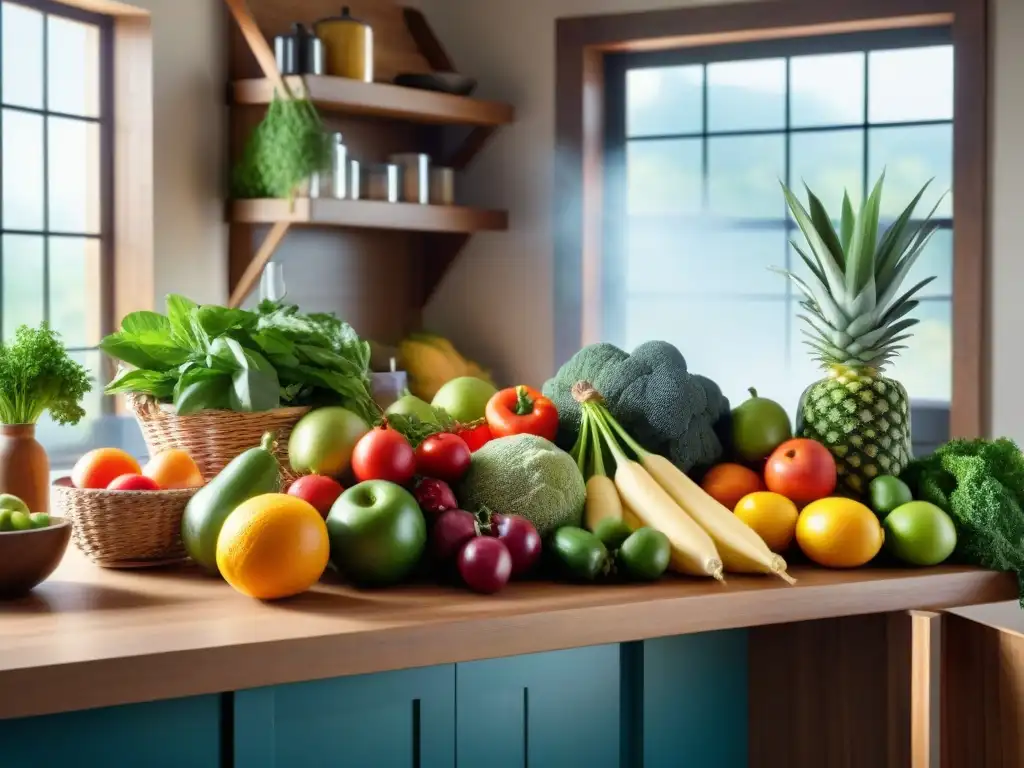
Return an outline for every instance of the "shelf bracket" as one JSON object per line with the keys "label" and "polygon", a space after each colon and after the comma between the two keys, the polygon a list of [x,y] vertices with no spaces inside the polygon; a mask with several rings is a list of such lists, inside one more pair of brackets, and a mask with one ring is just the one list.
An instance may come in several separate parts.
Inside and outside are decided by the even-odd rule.
{"label": "shelf bracket", "polygon": [[421,308],[428,302],[448,270],[469,239],[469,233],[435,233],[427,236],[425,244],[425,257],[423,261],[421,287],[419,299],[419,304]]}
{"label": "shelf bracket", "polygon": [[255,287],[267,264],[283,240],[291,226],[291,222],[281,221],[273,225],[252,260],[244,271],[236,285],[232,289],[228,305],[232,308],[239,308]]}
{"label": "shelf bracket", "polygon": [[496,126],[477,126],[470,129],[463,139],[446,156],[445,165],[458,170],[464,170],[478,153],[482,150],[496,130]]}

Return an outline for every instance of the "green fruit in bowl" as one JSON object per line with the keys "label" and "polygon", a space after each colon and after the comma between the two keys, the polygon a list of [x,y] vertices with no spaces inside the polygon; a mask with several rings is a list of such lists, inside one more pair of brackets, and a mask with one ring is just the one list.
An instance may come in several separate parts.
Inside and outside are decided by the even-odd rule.
{"label": "green fruit in bowl", "polygon": [[30,510],[27,504],[20,498],[12,494],[0,494],[0,510],[8,510],[12,512],[18,511],[26,514],[30,514]]}
{"label": "green fruit in bowl", "polygon": [[890,475],[881,475],[872,480],[869,487],[870,506],[879,518],[883,519],[896,508],[913,501],[912,493],[908,485],[898,478]]}
{"label": "green fruit in bowl", "polygon": [[444,384],[436,394],[431,404],[436,409],[442,409],[458,422],[468,423],[484,417],[487,403],[498,390],[490,383],[474,377],[458,377]]}
{"label": "green fruit in bowl", "polygon": [[739,458],[751,462],[760,461],[768,456],[781,444],[792,438],[792,429],[789,417],[784,408],[778,403],[767,398],[759,397],[755,389],[749,388],[751,397],[732,410],[732,448]]}
{"label": "green fruit in bowl", "polygon": [[896,557],[906,563],[919,566],[933,566],[942,563],[953,553],[957,543],[956,527],[949,515],[936,505],[923,501],[912,501],[896,508],[885,517],[883,524],[885,531],[885,546]]}
{"label": "green fruit in bowl", "polygon": [[437,415],[433,408],[425,401],[420,398],[413,395],[406,395],[396,401],[386,409],[385,414],[391,416],[397,414],[407,416],[415,416],[421,421],[428,423],[437,423]]}
{"label": "green fruit in bowl", "polygon": [[31,530],[33,526],[30,514],[19,511],[12,511],[10,519],[13,530],[18,531],[24,531]]}
{"label": "green fruit in bowl", "polygon": [[48,513],[32,513],[30,517],[33,529],[36,529],[49,527],[51,523],[51,519]]}

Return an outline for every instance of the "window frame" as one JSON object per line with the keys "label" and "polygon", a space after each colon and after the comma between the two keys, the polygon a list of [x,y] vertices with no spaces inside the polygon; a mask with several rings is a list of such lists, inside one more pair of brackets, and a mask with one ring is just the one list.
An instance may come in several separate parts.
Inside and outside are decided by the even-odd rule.
{"label": "window frame", "polygon": [[[874,181],[870,176],[869,129],[952,125],[952,119],[887,122],[870,120],[869,58],[865,54],[862,120],[857,122],[792,127],[790,111],[792,98],[789,59],[800,56],[898,50],[953,45],[952,27],[932,26],[747,42],[649,52],[615,52],[604,57],[604,223],[599,318],[601,338],[621,337],[625,324],[627,292],[622,289],[628,257],[627,239],[629,220],[627,209],[626,149],[631,141],[701,140],[702,152],[702,182],[706,205],[709,139],[723,137],[783,136],[785,149],[783,158],[785,183],[792,188],[799,181],[790,178],[792,136],[847,130],[863,131],[861,199],[865,199]],[[627,129],[627,74],[638,69],[695,66],[763,59],[786,59],[785,117],[781,127],[728,130],[710,129],[708,117],[709,86],[705,78],[702,86],[703,112],[700,130],[630,136]],[[704,222],[709,218],[731,229],[783,230],[786,238],[777,263],[791,270],[794,266],[789,240],[800,235],[796,223],[786,213],[785,204],[780,193],[777,218],[715,217],[706,211],[694,217]],[[779,301],[788,307],[797,295],[790,281],[782,281]],[[786,313],[787,345],[797,341],[794,332],[796,322],[791,311]],[[952,216],[932,218],[938,229],[953,230],[954,222]],[[952,295],[922,299],[952,302]]]}
{"label": "window frame", "polygon": [[[0,177],[0,270],[4,259],[2,236],[10,234],[41,237],[43,242],[44,320],[50,320],[50,239],[57,237],[81,238],[97,242],[99,252],[99,333],[101,339],[114,329],[116,191],[115,186],[115,139],[116,117],[114,44],[116,18],[52,0],[2,0],[43,14],[42,83],[42,106],[38,108],[4,104],[2,83],[0,83],[0,133],[3,127],[4,110],[36,115],[42,118],[43,144],[43,223],[39,229],[6,228],[3,221],[2,190],[4,181]],[[72,232],[51,228],[49,192],[49,120],[50,116],[96,124],[99,138],[99,225],[96,233]],[[49,32],[47,20],[51,15],[96,27],[98,35],[98,113],[95,117],[49,109],[49,63],[48,56]],[[115,398],[104,396],[92,430],[95,438],[110,431],[108,422],[115,414]],[[99,380],[94,383],[94,390],[103,388],[112,375],[110,360],[96,346],[67,348],[70,353],[98,353],[100,362]],[[74,460],[82,451],[80,445],[59,444],[46,446],[53,461],[59,463]],[[5,332],[0,318],[0,334]]]}
{"label": "window frame", "polygon": [[953,218],[954,222],[953,377],[949,433],[955,437],[976,437],[990,433],[988,319],[985,309],[988,290],[987,248],[989,105],[988,0],[853,0],[826,4],[816,0],[778,0],[767,13],[763,1],[558,19],[556,30],[554,261],[555,360],[556,367],[582,345],[599,339],[604,197],[605,57],[619,53],[720,45],[943,25],[952,28],[955,82],[971,84],[954,90]]}

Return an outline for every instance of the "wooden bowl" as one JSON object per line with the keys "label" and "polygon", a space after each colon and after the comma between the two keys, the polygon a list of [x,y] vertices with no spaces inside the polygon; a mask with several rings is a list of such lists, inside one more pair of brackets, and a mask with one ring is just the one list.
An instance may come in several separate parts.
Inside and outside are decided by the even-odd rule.
{"label": "wooden bowl", "polygon": [[61,518],[51,518],[51,526],[24,531],[0,532],[0,599],[9,599],[23,596],[51,575],[64,557],[71,535],[71,525]]}

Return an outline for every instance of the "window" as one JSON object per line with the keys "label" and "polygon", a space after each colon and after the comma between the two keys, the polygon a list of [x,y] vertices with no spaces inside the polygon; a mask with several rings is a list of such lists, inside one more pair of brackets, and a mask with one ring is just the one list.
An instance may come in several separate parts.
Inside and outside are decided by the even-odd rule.
{"label": "window", "polygon": [[[949,29],[938,28],[791,40],[607,57],[608,185],[602,312],[603,337],[628,349],[647,339],[663,338],[679,347],[693,370],[718,380],[733,403],[742,400],[751,385],[795,411],[803,387],[822,376],[801,343],[798,298],[788,281],[769,268],[805,269],[788,242],[803,240],[782,199],[780,179],[802,194],[805,181],[837,216],[844,188],[849,189],[856,207],[880,172],[886,170],[882,216],[884,229],[930,177],[935,179],[917,211],[924,216],[952,185],[953,54]],[[922,292],[913,342],[888,373],[905,384],[917,409],[934,406],[948,414],[951,390],[952,197],[947,193],[935,213],[940,227],[906,284],[907,289],[929,273],[939,277]]]}
{"label": "window", "polygon": [[44,419],[39,426],[39,438],[54,456],[76,453],[95,440],[95,429],[112,404],[101,394],[106,378],[97,344],[109,327],[109,248],[112,213],[110,130],[111,126],[110,19],[49,2],[3,0],[0,6],[0,153],[2,160],[0,207],[0,335],[7,341],[19,325],[49,321],[78,360],[89,368],[95,377],[94,390],[86,399],[87,418],[75,428],[59,427]]}

